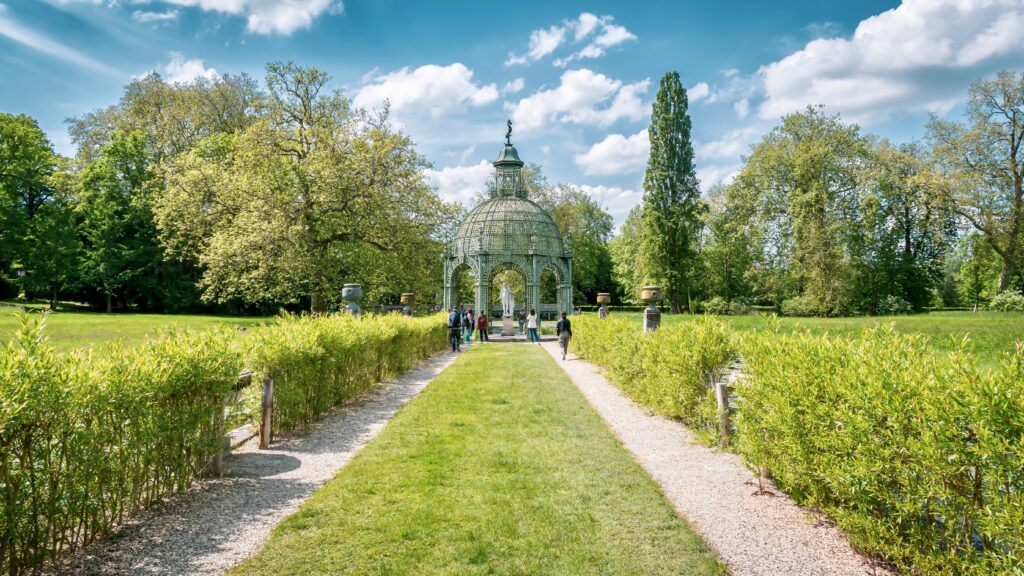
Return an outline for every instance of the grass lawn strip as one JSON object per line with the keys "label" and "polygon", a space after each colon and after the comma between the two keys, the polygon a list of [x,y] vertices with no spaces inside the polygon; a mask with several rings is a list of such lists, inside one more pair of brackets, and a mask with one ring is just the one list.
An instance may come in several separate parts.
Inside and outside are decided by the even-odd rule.
{"label": "grass lawn strip", "polygon": [[[244,339],[247,333],[265,323],[273,323],[274,317],[238,317],[191,315],[125,313],[110,314],[93,312],[61,311],[47,315],[45,333],[48,343],[63,352],[92,346],[101,351],[116,340],[122,340],[130,344],[139,342],[151,336],[159,329],[173,329],[179,327],[186,327],[196,330],[205,330],[222,327],[236,330],[238,340]],[[21,326],[16,315],[21,309],[10,306],[0,305],[0,339],[5,343]],[[246,331],[237,332],[240,328]]]}
{"label": "grass lawn strip", "polygon": [[276,528],[262,551],[230,573],[244,574],[723,574],[722,565],[665,499],[657,486],[627,453],[547,354],[537,346],[495,344],[475,347],[442,373],[423,394],[399,413],[376,440],[370,443],[343,471]]}

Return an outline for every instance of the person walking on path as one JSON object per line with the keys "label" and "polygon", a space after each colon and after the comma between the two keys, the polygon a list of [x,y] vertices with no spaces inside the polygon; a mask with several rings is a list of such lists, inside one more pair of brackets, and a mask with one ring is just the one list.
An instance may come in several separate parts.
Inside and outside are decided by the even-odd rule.
{"label": "person walking on path", "polygon": [[559,340],[559,344],[562,351],[562,359],[566,360],[567,349],[572,336],[571,323],[565,312],[561,312],[561,317],[557,324],[555,330]]}
{"label": "person walking on path", "polygon": [[516,314],[519,328],[521,334],[526,334],[525,330],[526,318],[526,313],[525,304]]}
{"label": "person walking on path", "polygon": [[475,316],[472,307],[467,308],[466,317],[468,321],[466,325],[468,329],[467,339],[467,343],[471,342],[473,334],[475,327]]}
{"label": "person walking on path", "polygon": [[538,334],[538,319],[535,310],[531,309],[527,318],[527,327],[529,334],[529,341],[540,344],[540,340]]}
{"label": "person walking on path", "polygon": [[447,324],[449,331],[449,339],[451,346],[453,352],[460,352],[461,330],[461,313],[453,309],[449,309],[449,312]]}
{"label": "person walking on path", "polygon": [[478,338],[480,342],[489,341],[488,330],[488,319],[485,312],[481,312],[476,322],[476,329],[478,333]]}

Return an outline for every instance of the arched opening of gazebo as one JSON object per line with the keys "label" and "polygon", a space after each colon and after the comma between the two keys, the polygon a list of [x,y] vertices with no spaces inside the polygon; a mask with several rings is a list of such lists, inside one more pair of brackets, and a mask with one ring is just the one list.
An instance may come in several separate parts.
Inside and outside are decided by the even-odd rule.
{"label": "arched opening of gazebo", "polygon": [[502,309],[501,295],[502,286],[507,284],[512,292],[517,310],[523,308],[527,303],[526,284],[526,273],[513,264],[496,264],[492,269],[488,283],[487,310],[489,315],[497,317],[501,315]]}

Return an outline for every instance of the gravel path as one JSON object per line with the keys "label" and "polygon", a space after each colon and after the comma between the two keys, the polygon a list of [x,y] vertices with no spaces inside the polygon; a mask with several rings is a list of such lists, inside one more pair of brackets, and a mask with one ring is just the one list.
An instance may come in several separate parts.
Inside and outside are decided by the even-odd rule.
{"label": "gravel path", "polygon": [[690,522],[728,565],[733,576],[781,575],[863,575],[871,572],[867,561],[853,551],[844,535],[835,527],[817,524],[808,512],[772,487],[777,496],[754,496],[755,478],[741,463],[738,455],[714,450],[701,444],[687,428],[679,423],[653,414],[633,402],[603,377],[599,368],[570,354],[564,362],[556,343],[544,343],[544,347],[568,374],[573,382],[637,460],[662,488],[679,513]]}
{"label": "gravel path", "polygon": [[225,461],[228,472],[224,478],[203,481],[184,495],[126,525],[114,535],[78,553],[61,565],[52,568],[50,574],[219,574],[258,551],[273,527],[291,513],[318,488],[333,477],[363,446],[377,435],[392,416],[456,358],[455,354],[447,353],[433,357],[385,385],[336,410],[320,421],[306,435],[275,441],[270,450],[260,451],[255,438],[239,448]]}

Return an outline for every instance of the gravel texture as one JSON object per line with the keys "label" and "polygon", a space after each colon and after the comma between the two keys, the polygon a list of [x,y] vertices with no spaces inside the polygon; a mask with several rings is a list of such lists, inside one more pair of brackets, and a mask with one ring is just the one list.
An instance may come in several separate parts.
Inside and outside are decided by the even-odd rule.
{"label": "gravel texture", "polygon": [[699,443],[690,430],[680,423],[654,414],[633,402],[603,377],[599,368],[570,354],[564,362],[556,343],[543,343],[545,348],[568,374],[576,386],[638,461],[660,486],[681,515],[691,523],[730,568],[732,576],[781,575],[862,575],[872,573],[869,562],[850,548],[847,538],[836,527],[820,522],[773,486],[767,486],[776,496],[755,496],[756,479],[742,464],[737,455],[712,449]]}
{"label": "gravel texture", "polygon": [[185,494],[121,527],[115,534],[79,552],[50,570],[50,574],[220,574],[258,551],[275,525],[297,509],[300,504],[341,469],[356,452],[379,433],[390,418],[456,358],[456,354],[447,353],[435,356],[384,385],[337,409],[320,421],[305,435],[275,441],[270,450],[258,451],[258,439],[254,438],[235,450],[225,461],[227,472],[224,478],[204,480]]}

